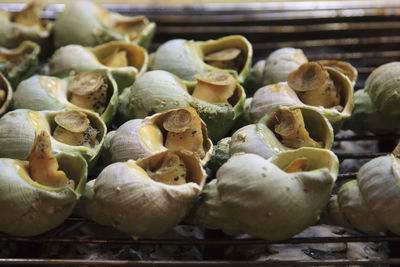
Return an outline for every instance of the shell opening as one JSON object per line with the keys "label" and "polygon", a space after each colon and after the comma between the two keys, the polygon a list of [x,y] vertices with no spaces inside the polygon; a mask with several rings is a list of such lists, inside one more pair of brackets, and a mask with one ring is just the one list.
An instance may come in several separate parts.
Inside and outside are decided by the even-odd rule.
{"label": "shell opening", "polygon": [[200,118],[195,109],[191,108],[187,108],[185,109],[180,109],[169,112],[166,115],[163,122],[163,127],[167,132],[165,140],[165,146],[170,150],[187,150],[192,152],[202,159],[205,155],[204,147],[203,146],[204,140],[202,128],[202,122]]}
{"label": "shell opening", "polygon": [[16,49],[15,49],[8,53],[0,53],[0,62],[7,62],[13,66],[17,68],[20,66],[21,70],[22,69],[26,66],[24,66],[26,58],[31,54],[34,48],[32,46],[24,45],[26,46],[21,46]]}
{"label": "shell opening", "polygon": [[152,151],[162,151],[164,147],[163,145],[164,143],[164,139],[163,135],[161,131],[156,125],[152,124],[145,124],[139,129],[139,133],[141,140],[142,143],[148,148]]}
{"label": "shell opening", "polygon": [[40,20],[40,16],[42,8],[42,6],[39,1],[34,1],[29,4],[22,10],[13,14],[12,18],[11,16],[11,21],[24,26],[33,26],[37,25],[41,26]]}
{"label": "shell opening", "polygon": [[149,177],[155,181],[171,185],[177,185],[184,184],[188,181],[186,179],[187,173],[187,169],[185,163],[182,158],[178,155],[172,152],[167,152],[169,153],[162,154],[162,158],[154,157],[141,162],[142,164],[138,163],[138,165],[145,169]]}
{"label": "shell opening", "polygon": [[229,74],[225,72],[208,72],[195,75],[197,82],[193,92],[192,96],[201,100],[213,103],[228,103],[230,98],[232,98],[237,90],[237,84],[235,79]]}
{"label": "shell opening", "polygon": [[98,142],[96,138],[98,131],[90,125],[90,121],[85,113],[79,111],[73,110],[68,111],[64,111],[59,113],[55,116],[54,120],[57,125],[53,133],[53,137],[58,141],[70,145],[75,146],[79,146],[94,147]]}
{"label": "shell opening", "polygon": [[311,138],[309,133],[306,128],[306,127],[302,113],[300,109],[284,109],[277,112],[275,116],[275,122],[273,126],[274,131],[281,139],[282,144],[288,147],[293,148],[299,148],[304,146],[322,148],[322,143],[318,142]]}
{"label": "shell opening", "polygon": [[352,65],[347,62],[335,60],[322,60],[317,62],[323,66],[326,67],[331,67],[337,70],[342,73],[349,78],[351,82],[355,83],[356,80],[358,75],[357,71]]}
{"label": "shell opening", "polygon": [[85,108],[93,110],[98,113],[102,114],[106,108],[107,104],[109,100],[109,91],[111,87],[107,78],[98,73],[88,71],[90,72],[84,72],[74,77],[72,81],[68,85],[68,90],[70,94],[69,101],[73,104],[82,108]]}
{"label": "shell opening", "polygon": [[107,66],[110,67],[117,68],[122,67],[126,67],[128,66],[128,62],[127,51],[123,49],[119,48],[115,48],[112,52],[101,61],[102,64]]}
{"label": "shell opening", "polygon": [[337,109],[344,109],[340,106],[341,102],[341,87],[336,85],[330,76],[327,70],[325,70],[323,66],[315,62],[303,63],[298,69],[297,69],[289,74],[288,81],[289,86],[295,90],[300,100],[307,105],[316,106],[321,106],[327,108],[337,107]]}
{"label": "shell opening", "polygon": [[5,101],[6,97],[6,91],[2,88],[0,86],[0,108],[1,106]]}
{"label": "shell opening", "polygon": [[306,157],[300,157],[302,158],[298,158],[289,163],[289,164],[284,170],[285,172],[290,173],[300,172],[305,171],[307,170],[308,160]]}
{"label": "shell opening", "polygon": [[244,54],[245,53],[242,53],[240,49],[236,48],[228,48],[216,51],[215,51],[206,55],[204,59],[205,62],[210,65],[218,68],[225,69],[229,69],[236,70],[238,73],[243,67],[245,59]]}
{"label": "shell opening", "polygon": [[130,18],[125,18],[122,20],[116,21],[113,27],[118,32],[122,34],[126,34],[130,40],[131,41],[135,40],[140,34],[148,23],[148,20],[143,16],[138,16]]}
{"label": "shell opening", "polygon": [[67,177],[64,171],[59,170],[59,164],[57,160],[53,154],[51,154],[51,144],[49,135],[43,130],[38,136],[37,134],[34,144],[33,148],[31,152],[28,157],[29,165],[28,167],[31,179],[42,185],[58,188],[59,187],[65,187],[65,186],[73,188],[75,187],[75,182]]}

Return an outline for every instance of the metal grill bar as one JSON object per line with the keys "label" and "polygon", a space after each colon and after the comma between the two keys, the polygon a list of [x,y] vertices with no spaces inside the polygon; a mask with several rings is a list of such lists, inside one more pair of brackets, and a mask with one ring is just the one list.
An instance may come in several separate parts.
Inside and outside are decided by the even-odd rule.
{"label": "metal grill bar", "polygon": [[258,239],[233,239],[229,238],[221,239],[222,238],[214,239],[196,239],[190,240],[168,239],[141,239],[137,240],[129,239],[87,239],[65,238],[56,238],[58,237],[50,238],[38,237],[34,238],[24,237],[0,237],[0,241],[9,241],[35,243],[54,243],[77,244],[91,243],[98,244],[119,244],[142,245],[222,245],[255,245],[278,244],[294,244],[317,243],[333,243],[356,242],[377,242],[400,241],[400,236],[353,236],[351,237],[309,237],[303,238],[299,237],[281,241],[269,241]]}
{"label": "metal grill bar", "polygon": [[386,135],[353,135],[345,136],[335,137],[335,141],[348,141],[367,140],[395,140],[400,139],[400,134],[390,134]]}
{"label": "metal grill bar", "polygon": [[200,261],[142,261],[124,260],[126,261],[118,260],[95,260],[61,259],[0,259],[0,265],[76,265],[105,266],[172,266],[170,267],[181,266],[191,267],[200,266],[227,266],[231,267],[238,266],[310,266],[321,265],[338,266],[361,265],[391,265],[400,264],[400,258],[394,258],[390,259],[352,260],[337,260],[293,261]]}

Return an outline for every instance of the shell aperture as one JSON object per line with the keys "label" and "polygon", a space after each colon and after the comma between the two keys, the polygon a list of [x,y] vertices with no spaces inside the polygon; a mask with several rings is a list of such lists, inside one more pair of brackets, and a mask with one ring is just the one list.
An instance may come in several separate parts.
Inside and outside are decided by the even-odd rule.
{"label": "shell aperture", "polygon": [[51,147],[50,138],[46,131],[42,131],[38,136],[37,134],[35,141],[34,146],[31,152],[28,157],[29,163],[29,172],[32,179],[40,184],[47,186],[54,187],[60,187],[69,186],[73,188],[75,185],[73,180],[70,180],[62,170],[57,170],[59,169],[59,165],[56,158],[51,153]]}
{"label": "shell aperture", "polygon": [[341,88],[337,86],[331,78],[327,70],[325,70],[323,66],[315,62],[303,63],[297,70],[290,73],[288,77],[288,85],[297,92],[298,96],[303,103],[314,106],[321,106],[327,108],[337,107],[338,109],[342,109],[341,105],[341,96],[340,92]]}
{"label": "shell aperture", "polygon": [[68,111],[64,111],[60,113],[55,116],[55,121],[57,125],[53,133],[53,137],[58,141],[64,143],[75,146],[82,146],[93,147],[96,142],[96,138],[98,131],[90,125],[90,120],[88,119],[86,114],[79,111],[73,110]]}
{"label": "shell aperture", "polygon": [[282,143],[286,146],[293,148],[298,148],[302,146],[306,146],[313,147],[322,148],[322,145],[311,138],[305,126],[304,120],[300,109],[296,109],[294,110],[282,110],[276,115],[277,123],[274,127],[275,133],[279,135],[282,139]]}
{"label": "shell aperture", "polygon": [[73,104],[80,107],[90,109],[102,115],[107,105],[108,93],[108,87],[107,79],[98,73],[89,71],[90,72],[84,72],[74,77],[72,81],[68,84],[68,90],[71,94],[69,101]]}

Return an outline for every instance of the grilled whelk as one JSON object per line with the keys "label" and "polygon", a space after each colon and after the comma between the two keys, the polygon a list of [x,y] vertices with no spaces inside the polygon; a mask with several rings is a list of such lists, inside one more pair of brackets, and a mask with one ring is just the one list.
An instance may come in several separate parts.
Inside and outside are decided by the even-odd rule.
{"label": "grilled whelk", "polygon": [[340,92],[341,88],[335,86],[333,80],[329,77],[329,73],[319,64],[314,62],[310,62],[301,65],[298,69],[290,73],[288,77],[288,85],[295,90],[303,103],[314,106],[321,106],[327,108],[335,107],[340,111],[344,108],[340,106],[341,100],[341,96]]}
{"label": "grilled whelk", "polygon": [[151,155],[165,150],[178,151],[188,151],[199,157],[203,165],[208,161],[212,148],[212,143],[208,136],[206,126],[197,113],[195,109],[190,108],[183,108],[175,109],[163,112],[141,119],[130,120],[122,125],[115,131],[110,131],[106,138],[104,151],[109,154],[105,157],[111,162],[124,161],[131,159],[137,159],[147,157]]}
{"label": "grilled whelk", "polygon": [[333,142],[333,129],[329,122],[316,108],[307,106],[291,107],[278,106],[269,112],[255,124],[250,124],[243,127],[234,132],[229,143],[229,152],[231,156],[237,153],[253,153],[267,159],[275,155],[280,152],[296,149],[303,147],[309,147],[330,149]]}
{"label": "grilled whelk", "polygon": [[329,198],[338,173],[338,159],[333,153],[326,149],[310,148],[300,148],[300,149],[283,152],[268,160],[254,154],[244,153],[234,155],[220,167],[216,174],[216,178],[206,185],[193,213],[190,221],[211,229],[220,229],[230,235],[238,235],[246,233],[256,238],[261,238],[272,241],[285,240],[300,232],[317,221]]}
{"label": "grilled whelk", "polygon": [[11,48],[16,47],[26,40],[30,40],[39,43],[44,43],[50,36],[53,23],[46,20],[41,20],[40,15],[43,6],[40,1],[33,1],[26,5],[24,9],[16,12],[8,12],[0,9],[0,46],[3,46]]}
{"label": "grilled whelk", "polygon": [[338,192],[337,196],[332,197],[326,213],[325,222],[349,228],[355,228],[363,232],[370,234],[376,234],[389,231],[397,235],[400,235],[400,217],[398,211],[400,207],[400,157],[399,159],[400,142],[392,153],[388,155],[375,158],[364,164],[359,170],[357,174],[357,180],[352,180],[341,186]]}
{"label": "grilled whelk", "polygon": [[109,71],[116,82],[121,93],[124,88],[131,86],[138,76],[147,71],[148,59],[148,54],[146,50],[140,46],[125,42],[119,41],[113,41],[93,47],[86,47],[74,44],[61,47],[57,49],[49,60],[48,68],[49,74],[59,77],[62,77],[87,71],[104,70]]}
{"label": "grilled whelk", "polygon": [[191,153],[184,151],[165,151],[134,161],[119,162],[108,165],[96,179],[87,183],[85,193],[76,212],[81,215],[103,225],[111,226],[124,233],[138,237],[152,237],[166,232],[183,220],[193,205],[196,198],[200,193],[205,181],[206,175],[198,158]]}
{"label": "grilled whelk", "polygon": [[51,152],[53,149],[50,135],[45,130],[40,132],[35,136],[34,144],[26,161],[10,158],[0,158],[0,205],[2,209],[0,216],[0,231],[11,235],[22,236],[32,236],[44,233],[60,225],[71,213],[84,190],[87,177],[87,163],[78,153]]}
{"label": "grilled whelk", "polygon": [[326,116],[336,131],[340,129],[342,120],[350,116],[354,106],[353,93],[353,84],[355,83],[348,78],[352,75],[346,76],[346,71],[338,68],[338,66],[347,65],[352,66],[344,62],[336,65],[329,61],[322,61],[322,63],[312,62],[302,64],[298,69],[291,72],[288,77],[288,84],[297,94],[299,98],[305,105],[314,106],[325,116]]}
{"label": "grilled whelk", "polygon": [[43,131],[50,135],[52,153],[65,152],[77,153],[83,156],[87,161],[90,167],[94,165],[105,138],[106,130],[106,126],[99,116],[95,113],[84,109],[78,110],[48,111],[36,111],[24,109],[17,109],[4,114],[0,119],[0,157],[7,157],[22,160],[26,160],[34,146],[36,137]]}
{"label": "grilled whelk", "polygon": [[3,47],[0,47],[0,70],[7,78],[15,89],[20,82],[25,79],[31,76],[35,71],[37,67],[38,63],[38,59],[40,51],[40,46],[33,42],[29,41],[25,41],[21,43],[20,42],[19,46],[13,49],[7,49]]}
{"label": "grilled whelk", "polygon": [[56,47],[65,46],[69,44],[78,44],[91,47],[112,41],[123,41],[129,43],[137,44],[146,48],[150,45],[156,27],[156,23],[150,22],[145,16],[124,16],[115,12],[110,12],[98,3],[91,1],[74,1],[66,5],[64,10],[58,16],[55,22],[54,28],[54,38]]}
{"label": "grilled whelk", "polygon": [[21,82],[17,88],[14,99],[14,107],[18,109],[24,108],[39,111],[43,110],[82,109],[90,110],[96,112],[106,124],[111,123],[116,113],[118,104],[118,88],[116,83],[109,71],[105,70],[98,70],[94,71],[83,72],[76,75],[65,78],[60,78],[52,76],[35,75]]}
{"label": "grilled whelk", "polygon": [[191,86],[196,83],[196,74],[213,71],[223,71],[232,74],[239,83],[243,83],[251,67],[251,61],[253,54],[253,50],[251,45],[245,37],[238,35],[231,35],[214,40],[198,41],[179,39],[170,40],[160,46],[154,54],[150,68],[153,70],[164,70],[172,73],[179,77],[186,85]]}

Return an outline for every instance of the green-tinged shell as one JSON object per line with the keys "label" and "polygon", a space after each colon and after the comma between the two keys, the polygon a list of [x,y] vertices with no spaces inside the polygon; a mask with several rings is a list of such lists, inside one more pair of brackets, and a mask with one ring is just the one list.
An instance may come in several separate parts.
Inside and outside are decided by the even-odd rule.
{"label": "green-tinged shell", "polygon": [[[317,221],[322,210],[327,203],[336,178],[338,166],[338,159],[332,152],[322,149],[306,148],[284,152],[271,160],[267,160],[257,155],[251,154],[238,154],[233,156],[223,165],[218,170],[216,180],[206,185],[202,195],[198,202],[192,219],[195,223],[214,229],[220,229],[226,233],[234,235],[245,233],[257,238],[261,238],[273,241],[284,240],[300,232]],[[308,157],[307,169],[303,171],[288,173],[283,170],[295,159]]]}
{"label": "green-tinged shell", "polygon": [[[400,129],[400,116],[392,115],[391,112],[384,113],[376,109],[369,95],[366,91],[361,89],[362,90],[357,90],[354,94],[354,108],[352,113],[350,117],[345,120],[343,124],[343,128],[352,130],[358,133],[363,133],[367,131],[370,131],[377,134],[384,134],[393,133]],[[386,114],[383,117],[382,114]]]}
{"label": "green-tinged shell", "polygon": [[218,141],[218,142],[213,148],[210,160],[207,165],[207,167],[216,172],[230,157],[230,145],[231,137],[227,137]]}
{"label": "green-tinged shell", "polygon": [[13,92],[11,84],[9,82],[5,76],[1,73],[0,74],[0,118],[2,114],[6,112],[10,105],[12,101],[13,96]]}
{"label": "green-tinged shell", "polygon": [[[206,176],[198,159],[193,155],[178,151],[173,153],[165,151],[137,161],[130,160],[126,162],[114,163],[106,167],[94,181],[87,184],[87,189],[78,206],[77,212],[103,225],[111,226],[124,233],[135,236],[150,237],[164,233],[179,223],[186,215],[202,189]],[[186,183],[177,185],[158,182],[150,178],[152,167],[160,163],[168,155],[177,155],[186,167]]]}
{"label": "green-tinged shell", "polygon": [[[155,53],[150,67],[154,70],[163,70],[171,72],[181,78],[186,84],[191,85],[196,83],[195,73],[196,74],[213,71],[226,71],[232,74],[237,79],[239,83],[243,83],[250,70],[253,53],[252,46],[243,36],[237,35],[231,35],[216,40],[200,41],[195,42],[191,40],[178,39],[170,40],[159,47]],[[209,54],[228,48],[236,48],[240,50],[240,55],[243,59],[241,63],[238,71],[231,69],[222,69],[205,63],[204,58]]]}
{"label": "green-tinged shell", "polygon": [[326,224],[332,225],[336,225],[351,229],[353,227],[352,226],[341,209],[339,204],[338,201],[338,197],[337,195],[333,195],[329,201],[326,209],[321,216],[321,223]]}
{"label": "green-tinged shell", "polygon": [[275,135],[265,124],[260,123],[258,124],[251,124],[243,127],[234,132],[231,138],[229,147],[229,151],[230,157],[236,153],[251,153],[256,154],[266,159],[274,156],[280,152],[288,150],[289,148],[284,146],[280,141]]}
{"label": "green-tinged shell", "polygon": [[93,147],[69,145],[56,140],[52,135],[57,125],[54,120],[56,115],[64,111],[35,111],[24,109],[18,109],[4,114],[0,119],[0,157],[17,159],[21,160],[25,160],[31,151],[35,141],[35,137],[43,131],[47,132],[50,136],[52,152],[75,152],[81,154],[88,163],[90,167],[95,163],[101,147],[104,141],[106,133],[106,126],[96,113],[85,110],[78,110],[87,116],[93,128],[97,130],[96,141]]}
{"label": "green-tinged shell", "polygon": [[395,234],[400,234],[400,217],[398,213],[400,206],[400,160],[398,157],[399,145],[393,152],[393,154],[376,158],[368,162],[362,166],[357,174],[357,179],[344,184],[340,189],[336,198],[332,198],[331,203],[328,207],[325,218],[323,219],[325,223],[331,223],[350,228],[355,228],[366,233],[373,234],[384,232],[388,230]]}
{"label": "green-tinged shell", "polygon": [[[29,109],[37,111],[46,110],[78,109],[82,109],[82,108],[70,102],[71,92],[69,92],[68,87],[71,82],[76,76],[71,76],[63,79],[51,76],[47,76],[35,75],[26,80],[22,81],[18,87],[14,95],[14,107],[17,109]],[[118,86],[108,70],[96,70],[95,72],[106,78],[107,90],[107,100],[103,111],[99,115],[104,122],[108,124],[111,123],[115,116],[118,106]]]}
{"label": "green-tinged shell", "polygon": [[[192,116],[196,116],[201,124],[200,134],[202,142],[198,147],[193,146],[192,152],[199,156],[203,165],[207,163],[210,157],[213,145],[207,134],[207,129],[205,124],[198,116],[196,112],[193,108],[181,108],[167,111],[150,116],[143,119],[136,119],[127,121],[116,130],[108,133],[105,142],[106,157],[109,162],[119,162],[126,161],[130,159],[136,160],[142,158],[164,151],[171,148],[167,143],[169,133],[162,124],[173,112],[185,112],[189,110],[192,112]],[[197,130],[193,129],[186,129],[191,132],[189,138],[198,135]],[[180,139],[180,143],[183,143],[182,139]],[[183,139],[183,136],[178,137]],[[197,141],[199,139],[193,139]]]}
{"label": "green-tinged shell", "polygon": [[[78,45],[68,45],[57,49],[49,61],[49,75],[53,75],[63,77],[73,75],[80,72],[101,69],[110,71],[117,83],[121,94],[124,88],[131,86],[138,76],[142,74],[147,70],[148,60],[148,55],[146,50],[140,46],[129,43],[117,41],[99,45],[95,47],[85,47]],[[122,51],[126,53],[126,66],[122,67],[107,66],[105,59],[116,51]]]}
{"label": "green-tinged shell", "polygon": [[246,97],[243,87],[237,84],[234,95],[228,103],[212,103],[208,102],[192,97],[191,98],[190,105],[196,109],[202,119],[203,119],[207,126],[209,136],[213,142],[216,142],[225,136],[234,125],[238,117],[242,114]]}
{"label": "green-tinged shell", "polygon": [[301,49],[291,48],[287,47],[278,49],[272,52],[266,59],[258,61],[250,70],[250,72],[246,79],[245,84],[246,93],[250,96],[254,94],[258,89],[267,85],[280,83],[282,82],[286,82],[288,78],[288,74],[292,71],[296,70],[301,64],[308,62],[308,60]]}
{"label": "green-tinged shell", "polygon": [[121,104],[119,110],[118,110],[125,119],[144,118],[150,115],[172,109],[184,107],[189,107],[191,97],[187,90],[186,86],[179,78],[172,74],[165,71],[149,71],[138,78],[128,91],[128,88],[121,94],[120,99]]}
{"label": "green-tinged shell", "polygon": [[399,117],[400,115],[399,109],[398,109],[400,101],[400,78],[399,80],[400,72],[400,62],[393,62],[382,65],[373,71],[368,77],[365,83],[365,90],[369,95],[373,104],[379,112],[384,112],[385,116]]}
{"label": "green-tinged shell", "polygon": [[256,90],[262,87],[263,87],[263,77],[265,62],[265,60],[260,60],[254,64],[250,69],[249,73],[245,80],[244,85],[243,85],[245,89],[248,96],[252,96]]}
{"label": "green-tinged shell", "polygon": [[31,76],[35,71],[38,64],[38,58],[40,51],[40,46],[34,42],[28,41],[23,41],[17,48],[13,49],[7,49],[0,46],[0,70],[7,78],[15,89],[19,83],[23,80]]}
{"label": "green-tinged shell", "polygon": [[211,103],[193,97],[190,93],[192,88],[189,89],[180,78],[168,72],[159,70],[147,72],[137,79],[130,89],[130,92],[124,91],[120,97],[121,104],[119,110],[120,114],[126,119],[143,118],[152,114],[178,108],[187,107],[194,107],[207,126],[208,134],[211,140],[216,141],[224,137],[233,125],[236,119],[242,112],[245,99],[244,88],[237,84],[233,95],[228,101],[228,103]]}
{"label": "green-tinged shell", "polygon": [[32,180],[28,171],[28,163],[23,161],[6,158],[0,158],[0,169],[2,170],[0,174],[0,205],[2,208],[2,212],[0,216],[0,232],[18,236],[32,236],[40,234],[50,230],[60,225],[71,213],[78,200],[83,193],[87,177],[87,165],[84,159],[78,154],[59,153],[55,155],[59,165],[60,170],[64,171],[68,178],[73,180],[76,186],[73,190],[70,186],[58,187],[51,187],[40,184]]}
{"label": "green-tinged shell", "polygon": [[307,58],[301,49],[287,47],[285,48],[281,48],[276,50],[269,55],[265,62],[262,84],[265,85],[273,84],[287,81],[289,73],[295,70],[304,63],[308,62]]}
{"label": "green-tinged shell", "polygon": [[24,40],[30,40],[40,44],[44,44],[50,36],[53,25],[53,23],[49,21],[40,19],[40,14],[43,6],[38,1],[34,1],[26,6],[23,10],[15,12],[8,12],[0,9],[0,46],[11,48],[18,47]]}
{"label": "green-tinged shell", "polygon": [[321,147],[326,149],[330,149],[333,143],[333,130],[331,125],[325,116],[324,116],[316,109],[312,107],[303,106],[295,107],[288,107],[278,106],[273,109],[262,118],[257,123],[266,125],[268,129],[272,132],[274,131],[274,128],[277,122],[277,116],[279,112],[286,111],[293,111],[300,110],[305,124],[305,128],[308,132],[310,137],[317,142],[320,143]]}
{"label": "green-tinged shell", "polygon": [[[348,224],[351,225],[351,228],[355,228],[363,232],[371,234],[376,234],[385,231],[385,227],[379,223],[377,219],[366,205],[364,200],[358,187],[358,184],[356,180],[352,180],[341,186],[338,192],[337,199],[339,209],[338,209],[345,219],[346,224],[343,225],[339,224],[341,226],[345,227],[349,227]],[[328,213],[334,222],[336,214],[334,209],[331,213],[330,209],[335,207],[329,206]],[[340,218],[338,221],[340,224]]]}
{"label": "green-tinged shell", "polygon": [[[150,44],[155,31],[156,26],[154,22],[149,22],[147,18],[143,16],[132,16],[134,17],[123,16],[117,13],[109,12],[98,3],[86,1],[78,1],[67,4],[63,12],[59,14],[54,24],[55,38],[55,46],[58,47],[73,44],[79,44],[85,46],[94,46],[111,41],[124,41],[139,45],[147,48]],[[126,30],[122,29],[127,26]]]}
{"label": "green-tinged shell", "polygon": [[398,235],[400,234],[400,218],[399,214],[400,204],[400,159],[392,155],[374,158],[361,167],[357,175],[357,180],[361,194],[366,204],[378,221],[392,232]]}
{"label": "green-tinged shell", "polygon": [[256,91],[252,99],[249,113],[252,122],[256,122],[260,119],[272,109],[279,105],[284,106],[297,106],[304,105],[300,100],[294,90],[288,86],[287,82],[282,82],[274,84],[268,85],[260,88]]}

